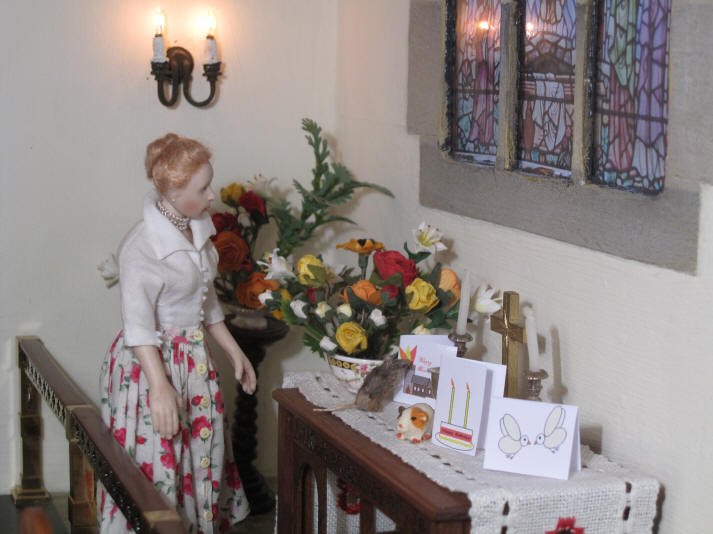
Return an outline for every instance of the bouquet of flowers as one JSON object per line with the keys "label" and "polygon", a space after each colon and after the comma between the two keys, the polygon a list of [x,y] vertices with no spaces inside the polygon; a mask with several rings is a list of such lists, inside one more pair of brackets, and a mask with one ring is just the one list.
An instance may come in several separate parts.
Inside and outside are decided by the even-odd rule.
{"label": "bouquet of flowers", "polygon": [[212,219],[217,231],[212,239],[219,255],[218,273],[214,283],[219,299],[229,307],[257,309],[264,308],[258,297],[264,291],[278,289],[278,282],[265,274],[265,269],[277,253],[256,256],[256,246],[259,230],[272,219],[277,225],[277,247],[282,255],[287,256],[296,248],[308,241],[320,226],[336,221],[353,222],[346,218],[331,214],[330,210],[333,206],[347,202],[358,188],[369,188],[393,196],[388,190],[380,186],[355,180],[342,164],[327,162],[330,154],[326,141],[321,137],[321,128],[311,119],[303,119],[302,128],[307,134],[307,142],[313,149],[315,160],[310,188],[305,187],[297,181],[293,182],[301,197],[301,207],[296,211],[288,201],[270,194],[269,181],[260,175],[247,184],[232,183],[220,191],[221,201],[229,207],[230,211],[214,213]]}
{"label": "bouquet of flowers", "polygon": [[416,231],[417,247],[413,253],[404,242],[404,254],[396,250],[386,250],[383,244],[373,239],[353,239],[336,247],[357,253],[357,268],[333,267],[325,264],[320,256],[308,255],[301,257],[294,269],[289,259],[274,253],[266,265],[266,278],[280,283],[278,288],[265,290],[258,298],[268,309],[281,312],[287,322],[304,328],[303,343],[323,358],[334,353],[361,358],[379,360],[397,350],[400,335],[408,333],[429,333],[433,328],[450,328],[450,322],[457,318],[457,303],[460,298],[460,284],[456,273],[436,262],[434,268],[424,269],[425,260],[445,247],[437,230],[423,223]]}

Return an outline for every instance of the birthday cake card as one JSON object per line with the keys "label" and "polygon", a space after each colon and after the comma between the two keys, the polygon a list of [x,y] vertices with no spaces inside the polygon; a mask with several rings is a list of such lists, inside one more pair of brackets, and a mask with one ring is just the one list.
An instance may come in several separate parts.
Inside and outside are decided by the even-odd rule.
{"label": "birthday cake card", "polygon": [[479,362],[462,358],[444,356],[441,360],[434,420],[432,443],[470,455],[475,455],[479,439],[484,407],[488,369]]}

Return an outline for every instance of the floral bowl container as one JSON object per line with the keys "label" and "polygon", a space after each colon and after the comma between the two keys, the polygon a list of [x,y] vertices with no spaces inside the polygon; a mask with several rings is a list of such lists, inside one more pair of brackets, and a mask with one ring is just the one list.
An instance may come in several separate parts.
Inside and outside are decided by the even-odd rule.
{"label": "floral bowl container", "polygon": [[382,364],[383,360],[377,360],[357,358],[338,354],[331,354],[327,357],[330,368],[334,375],[343,385],[349,392],[356,394],[363,383],[366,376],[375,368]]}

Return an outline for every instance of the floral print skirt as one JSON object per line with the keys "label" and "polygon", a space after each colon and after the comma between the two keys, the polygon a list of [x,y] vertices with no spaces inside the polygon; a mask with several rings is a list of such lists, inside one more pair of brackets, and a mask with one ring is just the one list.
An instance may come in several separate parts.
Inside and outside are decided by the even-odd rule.
{"label": "floral print skirt", "polygon": [[[228,429],[225,419],[217,374],[201,328],[164,329],[161,337],[163,341],[159,349],[167,376],[184,401],[179,410],[179,432],[171,439],[163,439],[153,430],[150,412],[149,384],[132,349],[124,345],[123,331],[113,341],[102,366],[100,381],[102,418],[113,436],[128,452],[142,472],[176,507],[189,533],[206,534],[225,531],[249,513],[248,503],[233,458]],[[134,532],[104,488],[98,484],[97,493],[98,516],[101,533]]]}

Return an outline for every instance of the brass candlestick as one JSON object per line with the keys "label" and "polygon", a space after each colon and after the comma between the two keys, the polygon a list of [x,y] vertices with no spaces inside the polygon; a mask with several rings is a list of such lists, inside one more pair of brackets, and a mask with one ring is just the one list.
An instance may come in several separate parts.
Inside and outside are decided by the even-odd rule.
{"label": "brass candlestick", "polygon": [[474,339],[470,334],[466,333],[462,334],[458,334],[454,331],[449,334],[448,339],[452,341],[456,345],[457,349],[457,357],[465,357],[466,351],[466,344]]}
{"label": "brass candlestick", "polygon": [[542,387],[541,381],[548,378],[548,374],[543,368],[538,371],[529,371],[526,373],[527,383],[527,392],[528,396],[526,400],[541,401],[540,394]]}

